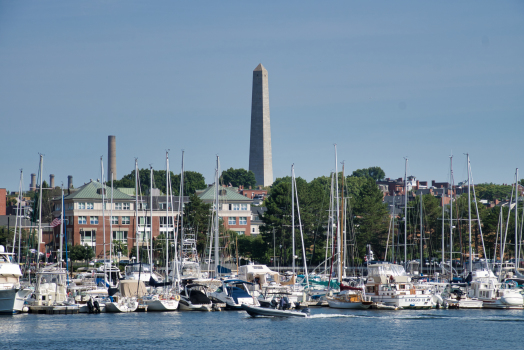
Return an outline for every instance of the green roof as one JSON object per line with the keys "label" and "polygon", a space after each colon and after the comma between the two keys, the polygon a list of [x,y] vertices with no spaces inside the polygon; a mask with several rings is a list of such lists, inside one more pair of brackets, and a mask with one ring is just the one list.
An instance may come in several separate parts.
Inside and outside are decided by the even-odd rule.
{"label": "green roof", "polygon": [[[219,201],[239,201],[252,202],[252,200],[236,192],[230,188],[226,187],[219,187]],[[198,190],[196,194],[197,194],[201,200],[206,201],[213,201],[215,198],[215,185],[213,185],[200,192]]]}
{"label": "green roof", "polygon": [[119,187],[116,189],[121,192],[131,196],[135,196],[135,188],[131,188]]}
{"label": "green roof", "polygon": [[[98,189],[102,188],[102,184],[96,181],[92,181],[78,188],[73,192],[65,197],[65,199],[97,199],[102,200],[102,194],[98,192]],[[123,199],[132,200],[135,198],[117,189],[113,189],[113,199]],[[104,185],[105,189],[105,198],[111,198],[111,188]]]}

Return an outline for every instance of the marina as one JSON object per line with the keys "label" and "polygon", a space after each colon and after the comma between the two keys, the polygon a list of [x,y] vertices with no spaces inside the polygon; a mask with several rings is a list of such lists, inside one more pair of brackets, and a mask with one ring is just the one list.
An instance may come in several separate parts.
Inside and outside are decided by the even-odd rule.
{"label": "marina", "polygon": [[405,310],[394,312],[383,310],[338,310],[326,308],[311,308],[311,318],[277,318],[265,317],[253,318],[244,312],[188,312],[105,314],[91,315],[87,314],[69,315],[38,315],[22,314],[10,316],[0,316],[0,344],[8,344],[8,349],[69,349],[73,347],[85,349],[115,348],[138,349],[210,349],[227,349],[245,347],[256,349],[274,348],[276,343],[281,348],[329,349],[338,348],[388,348],[437,349],[450,348],[473,349],[477,347],[498,349],[521,348],[521,336],[524,314],[521,310],[465,310],[437,309],[421,311],[415,310]]}

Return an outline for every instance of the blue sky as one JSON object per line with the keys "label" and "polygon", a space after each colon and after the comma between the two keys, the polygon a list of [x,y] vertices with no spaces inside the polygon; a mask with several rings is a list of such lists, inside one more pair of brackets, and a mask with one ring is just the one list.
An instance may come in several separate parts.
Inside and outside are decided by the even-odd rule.
{"label": "blue sky", "polygon": [[209,183],[213,181],[215,156],[219,154],[222,168],[248,168],[252,70],[261,62],[269,71],[269,82],[274,178],[288,175],[294,162],[297,175],[309,180],[335,170],[333,144],[338,143],[338,158],[346,163],[346,171],[380,165],[390,178],[403,177],[405,155],[410,159],[408,172],[421,180],[445,181],[449,175],[449,156],[453,151],[455,180],[467,178],[465,153],[470,152],[474,182],[510,183],[518,166],[523,173],[522,138],[524,119],[524,1],[371,1],[267,1],[263,2],[225,1],[0,1],[0,100],[1,158],[0,186],[12,191],[18,189],[19,169],[24,168],[24,189],[29,187],[29,174],[38,171],[38,153],[44,153],[44,179],[54,172],[58,186],[73,174],[75,186],[100,177],[100,155],[107,159],[107,135],[116,135],[118,178],[132,171],[137,156],[140,168],[165,169],[165,150],[170,148],[171,170],[179,173],[181,148],[185,150],[186,169],[201,172]]}

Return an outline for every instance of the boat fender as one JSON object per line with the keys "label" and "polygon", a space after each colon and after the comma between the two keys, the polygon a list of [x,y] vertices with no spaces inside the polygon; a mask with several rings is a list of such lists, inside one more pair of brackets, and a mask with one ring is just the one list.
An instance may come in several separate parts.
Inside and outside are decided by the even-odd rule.
{"label": "boat fender", "polygon": [[180,299],[180,294],[179,296],[178,294],[174,296],[174,300],[179,301]]}

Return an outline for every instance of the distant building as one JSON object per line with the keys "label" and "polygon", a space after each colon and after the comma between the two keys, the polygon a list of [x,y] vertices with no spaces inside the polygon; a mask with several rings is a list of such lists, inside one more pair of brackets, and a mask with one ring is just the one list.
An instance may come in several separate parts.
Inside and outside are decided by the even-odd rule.
{"label": "distant building", "polygon": [[[174,196],[166,200],[166,196],[160,195],[160,191],[153,189],[153,200],[152,211],[149,196],[141,196],[138,202],[138,217],[135,210],[136,202],[135,196],[126,193],[134,193],[134,189],[113,189],[113,202],[111,206],[111,188],[103,185],[97,181],[92,181],[72,191],[64,199],[64,217],[66,224],[67,242],[73,245],[82,244],[95,248],[95,255],[100,258],[104,253],[104,226],[105,228],[105,247],[108,252],[112,234],[113,241],[119,241],[127,245],[128,251],[135,247],[137,242],[139,246],[147,245],[153,231],[153,238],[161,234],[169,233],[170,237],[174,237],[174,226],[172,212],[176,224],[177,216],[179,215],[178,196]],[[60,218],[62,207],[61,199],[56,197],[53,201],[53,218]],[[54,246],[59,245],[59,235],[60,225],[54,228],[55,236],[53,241]],[[105,198],[105,212],[103,211],[102,194],[103,189]],[[170,216],[166,217],[166,207],[170,208]],[[183,203],[188,202],[188,197],[183,197]]]}
{"label": "distant building", "polygon": [[[225,228],[236,232],[241,235],[251,235],[251,207],[253,200],[246,197],[236,192],[233,188],[225,187],[219,187],[219,203],[218,216],[223,219],[223,224]],[[215,185],[210,185],[207,189],[198,191],[195,192],[203,202],[213,204],[215,200]]]}

